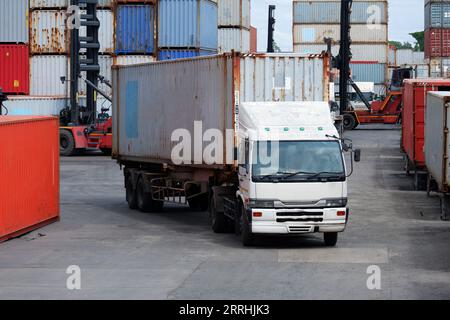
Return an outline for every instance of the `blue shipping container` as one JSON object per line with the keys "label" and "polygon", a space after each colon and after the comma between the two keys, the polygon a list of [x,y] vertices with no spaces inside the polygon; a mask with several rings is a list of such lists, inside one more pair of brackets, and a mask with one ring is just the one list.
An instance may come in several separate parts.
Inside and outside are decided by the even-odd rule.
{"label": "blue shipping container", "polygon": [[[313,1],[309,2],[294,2],[294,24],[300,24],[329,23],[340,24],[340,10],[341,2],[325,1],[316,2]],[[387,24],[387,1],[368,1],[366,2],[353,2],[351,20],[352,23],[371,24]]]}
{"label": "blue shipping container", "polygon": [[158,55],[158,59],[161,61],[172,60],[202,56],[214,55],[217,54],[217,51],[207,50],[174,50],[167,49],[163,50],[160,50]]}
{"label": "blue shipping container", "polygon": [[154,50],[154,18],[155,20],[154,7],[151,5],[117,5],[116,32],[116,41],[115,52],[118,54],[152,54]]}
{"label": "blue shipping container", "polygon": [[159,11],[158,20],[158,44],[160,48],[201,48],[217,50],[218,34],[217,30],[218,20],[218,12],[217,3],[207,0],[160,0],[158,5]]}
{"label": "blue shipping container", "polygon": [[352,79],[356,82],[372,82],[378,84],[385,83],[386,79],[386,64],[372,63],[351,63],[350,67],[352,72]]}

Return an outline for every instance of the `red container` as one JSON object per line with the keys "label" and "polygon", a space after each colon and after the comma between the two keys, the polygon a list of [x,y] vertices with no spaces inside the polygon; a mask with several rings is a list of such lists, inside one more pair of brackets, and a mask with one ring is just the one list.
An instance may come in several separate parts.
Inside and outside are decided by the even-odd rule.
{"label": "red container", "polygon": [[28,45],[0,45],[0,86],[5,94],[21,94],[28,95],[29,91],[30,81],[29,77],[30,73],[29,60],[29,50]]}
{"label": "red container", "polygon": [[425,49],[425,58],[440,57],[450,57],[450,28],[432,28],[426,30],[425,33],[424,43]]}
{"label": "red container", "polygon": [[59,120],[55,117],[0,116],[0,135],[1,139],[0,164],[0,242],[16,237],[52,222],[59,220]]}
{"label": "red container", "polygon": [[404,81],[403,94],[402,128],[402,146],[412,165],[414,165],[417,170],[425,169],[424,144],[424,133],[426,100],[427,92],[430,91],[450,91],[450,80],[438,79],[410,79]]}

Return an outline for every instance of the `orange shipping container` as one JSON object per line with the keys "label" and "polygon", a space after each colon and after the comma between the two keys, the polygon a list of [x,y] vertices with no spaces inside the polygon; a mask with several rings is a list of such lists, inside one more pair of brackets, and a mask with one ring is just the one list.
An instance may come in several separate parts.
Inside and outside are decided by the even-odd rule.
{"label": "orange shipping container", "polygon": [[0,242],[16,237],[52,222],[59,220],[59,122],[57,117],[0,116]]}

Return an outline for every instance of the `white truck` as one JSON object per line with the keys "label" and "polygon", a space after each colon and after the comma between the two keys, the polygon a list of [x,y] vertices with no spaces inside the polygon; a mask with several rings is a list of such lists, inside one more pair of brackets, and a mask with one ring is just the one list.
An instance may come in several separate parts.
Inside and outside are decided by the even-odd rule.
{"label": "white truck", "polygon": [[[304,91],[308,81],[316,81],[314,74],[320,72],[322,57],[291,56],[283,58],[285,64],[280,70],[289,71],[286,65],[297,65],[308,72],[309,78],[302,76],[302,86],[290,82],[289,90],[303,90],[303,92],[286,92],[286,88],[276,87],[274,82],[258,78],[253,71],[249,72],[242,57],[225,55],[137,66],[113,68],[113,121],[113,156],[124,169],[126,198],[130,208],[145,211],[161,211],[166,202],[188,204],[192,209],[209,210],[212,229],[216,232],[234,231],[242,236],[243,245],[251,245],[257,234],[276,234],[295,235],[309,233],[323,233],[326,245],[335,246],[339,232],[344,231],[348,220],[347,197],[347,171],[344,159],[344,150],[351,151],[353,146],[339,137],[331,117],[328,103],[315,95],[322,94],[328,86],[326,82],[310,91]],[[264,84],[266,97],[298,97],[304,101],[272,101],[247,102],[245,96],[258,97],[258,83]],[[264,56],[261,75],[268,77],[282,62],[271,56]],[[360,151],[355,149],[355,160],[359,161]]]}

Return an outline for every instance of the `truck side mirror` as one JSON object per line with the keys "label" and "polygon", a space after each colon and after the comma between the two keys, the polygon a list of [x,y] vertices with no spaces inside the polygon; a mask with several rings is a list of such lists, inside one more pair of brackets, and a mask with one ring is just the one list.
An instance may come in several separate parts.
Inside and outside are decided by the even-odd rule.
{"label": "truck side mirror", "polygon": [[361,160],[361,151],[360,149],[356,149],[355,151],[354,149],[354,161],[356,162],[360,162]]}

